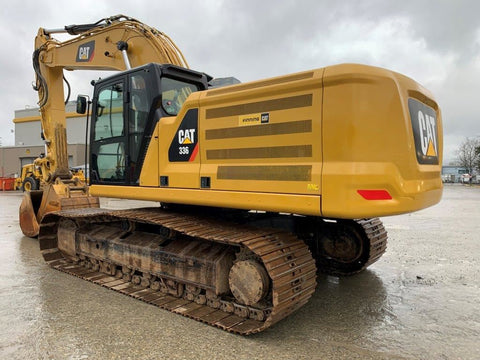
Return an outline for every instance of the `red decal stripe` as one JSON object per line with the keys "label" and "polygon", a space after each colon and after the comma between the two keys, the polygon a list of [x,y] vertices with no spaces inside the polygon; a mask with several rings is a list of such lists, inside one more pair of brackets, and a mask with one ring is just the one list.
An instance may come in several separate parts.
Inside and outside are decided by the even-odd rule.
{"label": "red decal stripe", "polygon": [[358,194],[360,194],[364,199],[369,200],[391,200],[392,198],[388,191],[384,190],[357,190]]}
{"label": "red decal stripe", "polygon": [[198,151],[198,141],[197,144],[196,144],[192,153],[189,159],[189,163],[190,162],[194,161],[197,155]]}

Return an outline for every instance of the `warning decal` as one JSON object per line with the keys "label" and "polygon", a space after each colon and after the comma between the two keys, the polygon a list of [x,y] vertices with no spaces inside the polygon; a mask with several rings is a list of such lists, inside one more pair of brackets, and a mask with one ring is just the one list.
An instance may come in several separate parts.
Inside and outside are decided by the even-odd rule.
{"label": "warning decal", "polygon": [[419,164],[439,164],[438,155],[438,134],[436,113],[434,109],[415,99],[409,98],[408,102],[410,115],[414,137],[417,160]]}

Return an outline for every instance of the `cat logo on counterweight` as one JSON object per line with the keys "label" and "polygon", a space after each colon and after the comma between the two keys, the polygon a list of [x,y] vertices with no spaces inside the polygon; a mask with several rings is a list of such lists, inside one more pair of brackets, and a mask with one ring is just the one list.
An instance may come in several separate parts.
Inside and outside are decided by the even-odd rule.
{"label": "cat logo on counterweight", "polygon": [[408,103],[414,138],[418,164],[439,164],[438,155],[439,148],[438,139],[438,134],[436,114],[434,109],[415,99],[409,98]]}

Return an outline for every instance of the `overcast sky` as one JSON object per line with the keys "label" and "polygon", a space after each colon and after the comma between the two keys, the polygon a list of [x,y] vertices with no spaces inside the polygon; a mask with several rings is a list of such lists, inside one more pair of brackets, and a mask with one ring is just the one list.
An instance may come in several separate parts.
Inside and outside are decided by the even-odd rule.
{"label": "overcast sky", "polygon": [[[25,0],[1,4],[1,35],[2,57],[0,70],[1,78],[0,135],[3,145],[13,145],[14,110],[36,105],[38,98],[31,86],[34,76],[31,60],[34,38],[39,27],[57,28],[72,24],[91,23],[105,17],[122,14],[135,18],[169,35],[183,52],[191,68],[205,72],[215,77],[234,76],[244,82],[321,67],[338,63],[353,62],[385,67],[411,77],[432,91],[443,112],[445,143],[444,154],[447,161],[455,158],[455,151],[465,137],[480,136],[480,123],[476,106],[480,101],[480,2],[475,0],[411,0],[332,1],[318,0],[277,1],[271,0],[204,0],[198,1],[176,0],[167,1],[119,0],[114,1],[88,0],[77,1]],[[88,72],[67,73],[67,78],[72,82],[74,98],[79,93],[91,93],[92,88],[88,83],[93,76]]]}

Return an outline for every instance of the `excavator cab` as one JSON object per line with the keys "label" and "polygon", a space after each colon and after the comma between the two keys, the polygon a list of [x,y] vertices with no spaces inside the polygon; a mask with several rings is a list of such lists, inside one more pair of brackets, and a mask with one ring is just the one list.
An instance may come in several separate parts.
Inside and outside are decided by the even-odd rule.
{"label": "excavator cab", "polygon": [[163,117],[176,116],[188,96],[193,92],[206,90],[211,77],[205,74],[173,65],[163,65],[151,63],[110,77],[97,82],[94,89],[92,118],[90,134],[90,184],[113,185],[138,185],[141,167],[157,121]]}

